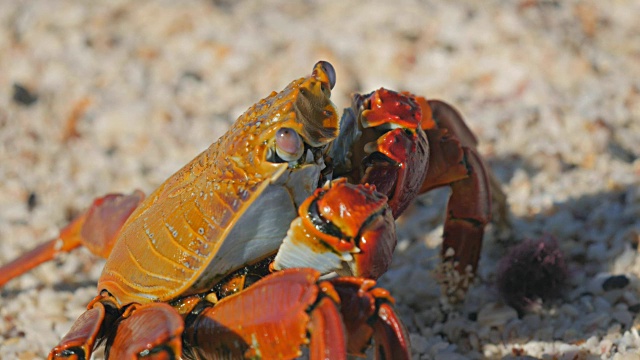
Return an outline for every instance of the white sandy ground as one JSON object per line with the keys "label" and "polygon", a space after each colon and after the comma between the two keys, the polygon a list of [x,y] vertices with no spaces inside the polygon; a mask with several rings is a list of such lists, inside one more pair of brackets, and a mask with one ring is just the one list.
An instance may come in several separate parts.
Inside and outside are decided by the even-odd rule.
{"label": "white sandy ground", "polygon": [[[637,251],[640,227],[640,1],[453,1],[291,2],[283,0],[267,3],[227,1],[24,1],[0,0],[0,264],[51,237],[97,195],[140,188],[148,192],[216,139],[236,117],[252,103],[310,71],[316,60],[327,59],[335,65],[339,81],[333,97],[338,107],[346,106],[349,92],[373,90],[381,86],[448,100],[460,109],[481,141],[480,150],[503,184],[512,210],[514,241],[551,233],[566,253],[572,277],[563,298],[521,318],[503,304],[494,287],[495,267],[506,247],[489,232],[482,255],[479,278],[464,304],[452,309],[441,306],[432,271],[437,264],[446,190],[426,195],[400,220],[399,245],[392,269],[379,283],[391,290],[410,333],[415,359],[497,359],[521,356],[546,359],[640,359],[640,256]],[[54,346],[91,299],[103,263],[84,250],[65,255],[8,284],[0,293],[0,359],[41,359]],[[39,96],[31,106],[19,105],[12,99],[16,83]],[[602,282],[611,275],[625,275],[631,282],[622,289],[603,291]],[[34,194],[35,206],[28,207],[29,194]]]}

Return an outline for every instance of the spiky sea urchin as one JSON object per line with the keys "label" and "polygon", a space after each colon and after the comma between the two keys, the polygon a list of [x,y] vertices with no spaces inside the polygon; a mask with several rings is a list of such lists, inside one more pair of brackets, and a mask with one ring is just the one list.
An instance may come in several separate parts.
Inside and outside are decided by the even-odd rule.
{"label": "spiky sea urchin", "polygon": [[536,239],[526,239],[521,243],[512,247],[499,263],[496,278],[497,287],[504,300],[521,314],[539,303],[559,298],[567,284],[569,275],[563,254],[554,238],[548,236]]}

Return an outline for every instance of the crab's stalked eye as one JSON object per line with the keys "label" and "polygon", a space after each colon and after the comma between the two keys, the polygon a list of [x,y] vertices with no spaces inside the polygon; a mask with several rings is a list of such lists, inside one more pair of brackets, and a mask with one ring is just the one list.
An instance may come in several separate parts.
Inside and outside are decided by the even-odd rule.
{"label": "crab's stalked eye", "polygon": [[304,144],[302,139],[299,134],[290,128],[282,127],[276,132],[276,153],[281,159],[289,162],[297,160],[303,155],[304,149]]}
{"label": "crab's stalked eye", "polygon": [[329,62],[325,61],[318,61],[314,66],[314,75],[317,75],[316,70],[319,65],[327,78],[329,83],[330,89],[333,89],[336,83],[336,73],[334,68]]}
{"label": "crab's stalked eye", "polygon": [[335,87],[336,81],[336,73],[334,68],[330,63],[325,61],[321,61],[322,66],[326,73],[329,79],[330,85],[331,90]]}

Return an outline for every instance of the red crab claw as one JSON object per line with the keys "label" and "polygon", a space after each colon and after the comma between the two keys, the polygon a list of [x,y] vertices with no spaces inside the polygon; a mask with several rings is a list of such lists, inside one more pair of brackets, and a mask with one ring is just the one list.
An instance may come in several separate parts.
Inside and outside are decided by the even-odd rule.
{"label": "red crab claw", "polygon": [[110,194],[96,199],[90,208],[75,219],[71,223],[61,230],[58,237],[40,245],[11,262],[0,267],[0,286],[14,278],[47,261],[52,260],[59,252],[68,252],[83,244],[95,255],[106,258],[111,251],[118,233],[130,215],[144,199],[144,193],[135,190],[131,195],[115,194]]}
{"label": "red crab claw", "polygon": [[324,274],[335,271],[339,273],[377,279],[388,269],[397,242],[394,219],[387,203],[387,197],[377,192],[375,186],[364,184],[356,185],[348,183],[342,178],[328,184],[323,188],[318,189],[299,206],[299,217],[294,220],[281,246],[272,266],[276,270],[298,267],[311,267]]}
{"label": "red crab claw", "polygon": [[378,191],[388,196],[390,206],[396,219],[415,197],[422,186],[428,166],[429,156],[429,144],[425,134],[421,128],[422,114],[421,107],[412,96],[384,89],[380,89],[368,95],[354,94],[352,108],[346,110],[341,123],[340,135],[334,143],[329,155],[334,162],[334,176],[347,176],[351,182],[374,184]]}
{"label": "red crab claw", "polygon": [[[504,196],[476,150],[477,140],[456,110],[448,104],[438,101],[431,101],[409,94],[380,89],[368,95],[354,95],[352,108],[346,110],[341,121],[340,133],[328,154],[334,170],[333,177],[345,176],[353,182],[374,184],[378,190],[389,197],[389,204],[396,219],[417,195],[441,186],[450,185],[452,192],[448,204],[444,229],[442,254],[444,259],[442,280],[446,291],[452,301],[462,297],[477,268],[485,225],[490,221],[492,196],[499,204],[502,210],[506,209]],[[500,217],[506,220],[506,213],[502,212]]]}
{"label": "red crab claw", "polygon": [[[257,282],[237,295],[224,298],[214,306],[206,308],[193,317],[187,317],[183,336],[185,348],[194,353],[185,355],[197,358],[235,358],[292,359],[302,355],[303,345],[308,345],[310,359],[347,359],[347,351],[360,356],[373,338],[376,343],[377,359],[410,359],[410,350],[408,336],[392,307],[393,300],[384,289],[373,288],[375,281],[356,278],[340,279],[329,281],[319,281],[320,272],[306,268],[296,268],[274,273]],[[356,334],[350,330],[362,331]]]}

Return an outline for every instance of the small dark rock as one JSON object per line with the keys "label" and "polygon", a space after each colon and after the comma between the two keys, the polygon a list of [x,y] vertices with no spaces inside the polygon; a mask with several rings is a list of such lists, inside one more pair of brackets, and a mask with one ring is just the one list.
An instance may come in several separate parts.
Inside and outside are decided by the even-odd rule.
{"label": "small dark rock", "polygon": [[618,143],[613,141],[609,141],[607,148],[608,151],[612,156],[630,164],[636,160],[636,157],[632,151],[625,149],[622,145]]}
{"label": "small dark rock", "polygon": [[471,321],[475,321],[473,322],[477,321],[478,315],[478,313],[476,312],[472,312],[468,314],[468,319]]}
{"label": "small dark rock", "polygon": [[608,291],[616,289],[622,289],[626,287],[630,282],[628,278],[624,275],[616,275],[608,278],[603,282],[602,287],[604,291]]}
{"label": "small dark rock", "polygon": [[22,85],[18,83],[13,83],[13,100],[17,103],[24,106],[29,106],[33,104],[37,101],[38,97],[37,95],[32,93],[26,88]]}
{"label": "small dark rock", "polygon": [[34,192],[30,192],[28,197],[27,200],[27,208],[30,212],[34,210],[38,203],[37,194]]}
{"label": "small dark rock", "polygon": [[182,74],[182,78],[184,79],[188,79],[192,80],[196,82],[202,82],[203,78],[201,74],[199,72],[195,71],[186,71]]}

